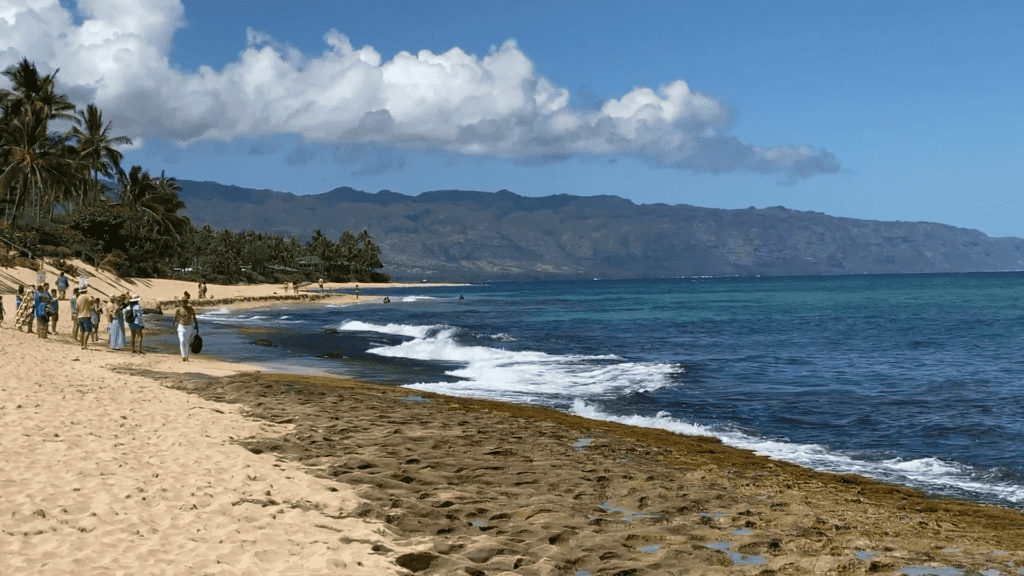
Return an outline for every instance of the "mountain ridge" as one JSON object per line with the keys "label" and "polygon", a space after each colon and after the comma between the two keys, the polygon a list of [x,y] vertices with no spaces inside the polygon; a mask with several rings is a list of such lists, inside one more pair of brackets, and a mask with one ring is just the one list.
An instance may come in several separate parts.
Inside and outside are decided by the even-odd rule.
{"label": "mountain ridge", "polygon": [[314,196],[196,181],[178,180],[186,213],[196,225],[294,235],[305,241],[316,228],[335,239],[345,230],[368,230],[382,249],[385,271],[397,279],[484,280],[556,279],[589,277],[622,278],[743,275],[837,274],[1024,270],[1024,240],[1011,237],[991,238],[979,231],[931,222],[893,222],[847,218],[781,207],[734,209],[705,208],[683,204],[639,204],[617,196],[574,196],[561,194],[530,198],[507,191],[434,190],[411,196],[387,190],[371,193],[344,186]]}

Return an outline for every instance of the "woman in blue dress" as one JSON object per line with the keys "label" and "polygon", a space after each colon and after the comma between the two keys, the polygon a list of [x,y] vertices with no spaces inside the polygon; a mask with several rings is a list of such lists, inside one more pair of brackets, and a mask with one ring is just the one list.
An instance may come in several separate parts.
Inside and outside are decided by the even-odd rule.
{"label": "woman in blue dress", "polygon": [[108,312],[109,347],[113,350],[121,350],[126,344],[126,340],[123,311],[123,298],[119,296],[115,296],[110,298],[111,305]]}

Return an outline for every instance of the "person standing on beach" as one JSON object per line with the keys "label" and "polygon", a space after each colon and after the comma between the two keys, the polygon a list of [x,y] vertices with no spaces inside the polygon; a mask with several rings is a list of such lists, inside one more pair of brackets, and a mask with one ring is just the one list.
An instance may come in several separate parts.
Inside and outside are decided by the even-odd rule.
{"label": "person standing on beach", "polygon": [[81,349],[86,349],[90,334],[93,328],[91,320],[91,315],[94,305],[93,298],[87,294],[80,294],[76,302],[76,311],[78,326],[79,340],[81,344]]}
{"label": "person standing on beach", "polygon": [[108,316],[109,348],[113,350],[120,350],[125,346],[126,342],[124,327],[123,306],[123,298],[119,296],[111,296]]}
{"label": "person standing on beach", "polygon": [[52,289],[51,292],[50,315],[50,332],[56,335],[57,334],[56,327],[59,315],[59,297],[57,289]]}
{"label": "person standing on beach", "polygon": [[34,309],[36,320],[38,337],[42,339],[47,339],[47,329],[49,321],[48,315],[50,302],[50,296],[46,291],[43,285],[38,285],[34,297]]}
{"label": "person standing on beach", "polygon": [[65,299],[66,290],[69,286],[69,281],[62,270],[57,280],[57,288],[59,291],[58,299],[61,300]]}
{"label": "person standing on beach", "polygon": [[323,293],[324,291],[324,282],[323,278],[319,278],[318,285],[319,283],[320,292]]}
{"label": "person standing on beach", "polygon": [[102,311],[100,298],[96,297],[94,300],[94,306],[90,315],[90,319],[93,326],[92,339],[93,342],[98,342],[98,337],[100,321]]}
{"label": "person standing on beach", "polygon": [[140,303],[141,297],[135,293],[129,301],[129,305],[126,314],[127,321],[128,319],[131,336],[132,353],[145,354],[142,350],[142,346],[144,326],[142,317],[143,311]]}
{"label": "person standing on beach", "polygon": [[198,323],[195,312],[190,303],[190,294],[186,291],[175,313],[173,323],[177,325],[177,330],[182,358],[182,362],[188,362],[192,339],[198,332]]}
{"label": "person standing on beach", "polygon": [[76,341],[78,340],[78,334],[79,328],[77,320],[77,316],[76,305],[79,294],[79,288],[74,288],[69,303],[69,307],[71,316],[72,332],[72,339]]}

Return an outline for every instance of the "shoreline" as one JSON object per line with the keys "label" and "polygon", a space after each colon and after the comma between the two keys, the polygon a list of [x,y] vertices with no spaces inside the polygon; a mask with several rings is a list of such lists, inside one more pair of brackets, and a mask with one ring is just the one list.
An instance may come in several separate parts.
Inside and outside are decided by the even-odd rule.
{"label": "shoreline", "polygon": [[[400,556],[426,574],[446,574],[465,569],[522,574],[613,573],[635,570],[643,574],[673,573],[680,569],[704,573],[894,573],[908,566],[1017,573],[1024,564],[1024,514],[1016,510],[963,501],[931,498],[918,491],[857,476],[819,472],[723,445],[719,440],[589,419],[535,406],[450,396],[358,382],[339,377],[259,373],[260,368],[199,356],[184,366],[175,354],[121,355],[94,349],[88,352],[60,350],[57,369],[79,373],[86,361],[91,384],[101,388],[113,378],[153,382],[161,395],[173,388],[201,398],[216,424],[247,427],[248,434],[221,434],[222,449],[247,449],[246,466],[278,466],[290,461],[293,471],[351,495],[352,500],[334,516],[377,526],[372,558],[387,559],[387,568],[405,574],[396,562]],[[40,499],[0,513],[3,549],[19,537],[8,530],[9,516],[20,526],[47,525],[34,510],[48,511],[43,495],[27,486],[24,478],[14,484]],[[26,352],[11,365],[15,374],[32,374],[31,350],[41,345],[34,335],[16,336],[8,323],[0,333],[5,347]],[[245,508],[277,509],[280,500],[248,491]],[[5,397],[0,410],[6,430],[12,429],[10,399]],[[18,545],[13,549],[28,567],[37,556]],[[271,300],[240,300],[240,305],[274,306]],[[58,528],[53,534],[70,542],[79,538]],[[30,383],[45,389],[43,370]],[[118,540],[127,536],[109,528],[107,535]],[[107,391],[124,401],[124,389]],[[293,475],[286,483],[313,481]],[[49,342],[73,345],[65,336]],[[354,540],[347,531],[334,540]]]}
{"label": "shoreline", "polygon": [[432,540],[431,549],[422,552],[427,574],[450,574],[468,567],[489,572],[518,565],[536,569],[517,573],[618,573],[669,574],[680,570],[707,573],[888,573],[911,567],[953,568],[976,571],[1024,566],[1024,515],[1020,511],[971,502],[931,498],[919,491],[858,476],[819,472],[724,445],[715,438],[691,436],[580,417],[543,407],[447,396],[332,377],[252,373],[184,382],[175,374],[150,373],[168,385],[206,399],[247,407],[250,417],[296,426],[291,433],[241,442],[249,451],[303,463],[310,474],[350,485],[369,502],[355,514],[387,523],[402,538]]}
{"label": "shoreline", "polygon": [[[286,294],[284,285],[268,284],[208,285],[208,298],[198,299],[197,284],[190,281],[146,278],[124,278],[74,259],[80,277],[68,277],[70,285],[60,310],[67,318],[67,303],[71,296],[71,291],[84,277],[92,294],[101,296],[104,301],[112,294],[140,294],[144,308],[164,310],[174,308],[185,291],[189,291],[194,307],[201,308],[226,306],[232,309],[260,307],[277,302],[301,302],[348,303],[358,301],[354,293],[358,286],[360,299],[376,297],[373,291],[420,286],[429,287],[458,285],[449,283],[334,283],[324,282],[324,290],[348,290],[352,293],[331,292],[321,293],[318,283],[309,283],[299,286],[298,293]],[[0,268],[0,297],[6,296],[5,307],[8,316],[14,317],[14,297],[20,284],[28,288],[37,285],[39,274],[43,274],[45,282],[55,289],[60,271],[45,261],[40,272],[22,267]]]}

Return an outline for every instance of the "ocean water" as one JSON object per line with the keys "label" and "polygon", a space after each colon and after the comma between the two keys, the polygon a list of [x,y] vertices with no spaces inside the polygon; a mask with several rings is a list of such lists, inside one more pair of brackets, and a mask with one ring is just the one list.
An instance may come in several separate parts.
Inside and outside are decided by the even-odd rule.
{"label": "ocean water", "polygon": [[[283,370],[327,372],[434,392],[543,404],[590,417],[717,437],[728,444],[821,470],[862,474],[944,495],[1024,509],[1024,273],[981,273],[820,277],[706,278],[513,283],[380,290],[392,303],[238,311],[214,310],[201,314],[206,353]],[[251,345],[255,338],[269,338],[276,348]]]}

